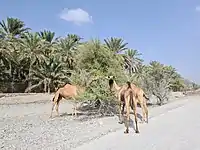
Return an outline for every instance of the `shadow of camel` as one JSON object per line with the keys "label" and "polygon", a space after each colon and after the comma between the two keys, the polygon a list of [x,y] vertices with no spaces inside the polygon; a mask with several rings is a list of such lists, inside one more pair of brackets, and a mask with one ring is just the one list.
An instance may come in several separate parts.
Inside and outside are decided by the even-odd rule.
{"label": "shadow of camel", "polygon": [[[90,111],[92,112],[77,112],[77,117],[75,118],[74,119],[78,121],[87,121],[94,118],[101,118],[108,117],[112,117],[115,115],[104,115],[100,114],[95,111]],[[63,113],[58,117],[63,117],[67,116],[72,117],[72,113]]]}
{"label": "shadow of camel", "polygon": [[[136,131],[135,124],[131,116],[129,120],[129,127],[134,129],[135,132]],[[126,117],[125,116],[122,117],[122,120],[124,125],[126,129],[126,124],[125,125]],[[140,115],[139,113],[137,113],[137,118],[140,119],[140,121],[142,121],[142,115]],[[130,114],[133,114],[133,112],[131,112]],[[118,115],[119,118],[119,115]],[[133,117],[134,117],[134,116]],[[139,123],[139,122],[138,123]]]}
{"label": "shadow of camel", "polygon": [[[60,114],[60,117],[71,116],[72,116],[72,113],[64,113]],[[81,112],[77,112],[77,116],[80,116],[85,114]]]}

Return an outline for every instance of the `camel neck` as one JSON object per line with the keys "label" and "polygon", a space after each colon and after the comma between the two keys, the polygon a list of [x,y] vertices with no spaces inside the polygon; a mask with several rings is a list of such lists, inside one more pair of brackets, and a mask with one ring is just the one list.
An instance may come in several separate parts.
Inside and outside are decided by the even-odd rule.
{"label": "camel neck", "polygon": [[117,85],[117,84],[114,80],[113,82],[113,86],[117,91],[121,89],[121,87]]}

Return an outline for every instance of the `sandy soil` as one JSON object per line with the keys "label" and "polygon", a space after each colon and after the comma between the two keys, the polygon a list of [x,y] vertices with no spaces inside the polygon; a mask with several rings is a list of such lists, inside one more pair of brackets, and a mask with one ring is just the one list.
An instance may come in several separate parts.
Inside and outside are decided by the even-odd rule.
{"label": "sandy soil", "polygon": [[[35,94],[25,95],[17,95],[5,97],[0,98],[0,149],[64,149],[69,149],[78,147],[95,139],[97,139],[109,133],[124,129],[124,125],[118,124],[118,116],[113,117],[99,118],[91,119],[91,116],[83,115],[78,116],[78,118],[74,118],[71,116],[72,108],[72,104],[66,101],[62,101],[60,105],[60,112],[61,116],[50,119],[49,117],[51,109],[51,100],[54,95],[42,94]],[[153,108],[149,108],[150,114],[150,119],[160,114],[167,112],[168,110],[175,109],[185,104],[185,102],[190,100],[193,97],[189,96],[175,101],[175,102],[159,107]],[[54,112],[54,116],[56,115]]]}

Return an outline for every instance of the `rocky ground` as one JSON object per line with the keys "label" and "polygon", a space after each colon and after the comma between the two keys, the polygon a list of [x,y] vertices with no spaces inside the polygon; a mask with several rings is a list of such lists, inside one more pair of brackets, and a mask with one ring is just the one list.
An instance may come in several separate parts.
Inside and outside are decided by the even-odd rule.
{"label": "rocky ground", "polygon": [[[79,115],[76,119],[71,116],[72,108],[72,104],[64,100],[60,105],[60,112],[61,116],[50,119],[49,117],[51,109],[51,100],[54,95],[42,94],[31,94],[27,95],[21,94],[11,94],[7,95],[0,96],[0,148],[3,149],[60,149],[69,149],[77,147],[92,140],[99,138],[107,134],[124,128],[124,126],[117,123],[119,118],[115,117],[95,118],[91,119],[91,117],[86,114]],[[179,106],[183,104],[183,102],[189,100],[191,96],[189,97],[180,98],[174,102],[160,107],[153,108],[149,108],[150,114],[150,118],[162,113],[170,109],[174,109]],[[182,97],[179,93],[177,97]],[[174,101],[175,98],[173,97],[171,101]],[[54,116],[56,115],[54,112]]]}

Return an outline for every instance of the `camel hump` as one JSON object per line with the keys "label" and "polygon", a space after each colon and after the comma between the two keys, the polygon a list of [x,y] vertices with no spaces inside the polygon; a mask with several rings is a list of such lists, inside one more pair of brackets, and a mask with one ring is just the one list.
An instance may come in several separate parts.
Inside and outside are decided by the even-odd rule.
{"label": "camel hump", "polygon": [[129,81],[127,81],[128,89],[131,88],[131,82]]}

